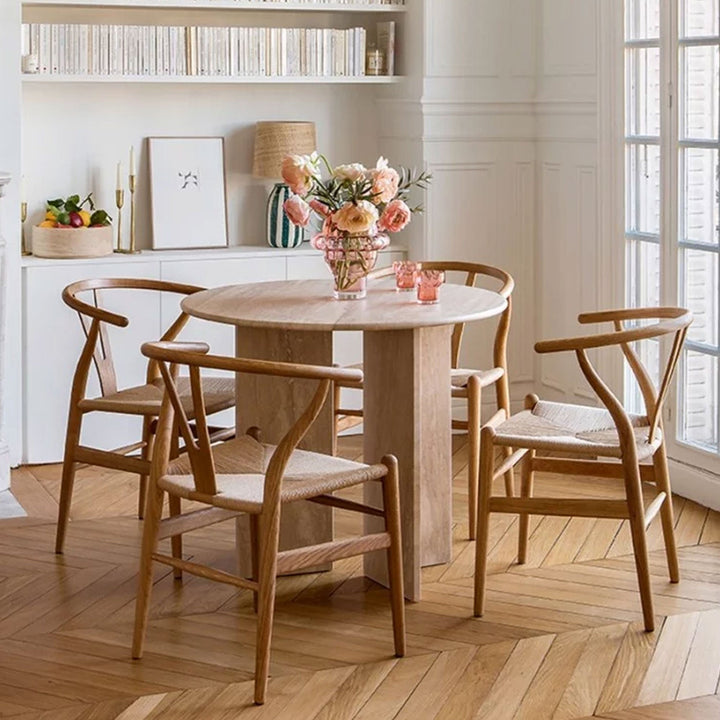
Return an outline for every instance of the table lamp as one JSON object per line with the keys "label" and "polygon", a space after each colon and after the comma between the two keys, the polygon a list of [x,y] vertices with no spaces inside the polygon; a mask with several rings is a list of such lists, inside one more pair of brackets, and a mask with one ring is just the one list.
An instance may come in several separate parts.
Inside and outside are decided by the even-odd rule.
{"label": "table lamp", "polygon": [[[281,179],[282,159],[289,154],[308,155],[316,150],[315,123],[307,121],[261,121],[256,124],[253,167],[253,176],[259,178]],[[303,228],[294,226],[284,213],[283,204],[291,194],[290,188],[284,182],[276,182],[268,199],[266,213],[266,228],[268,244],[273,247],[286,248],[296,247],[303,242]]]}

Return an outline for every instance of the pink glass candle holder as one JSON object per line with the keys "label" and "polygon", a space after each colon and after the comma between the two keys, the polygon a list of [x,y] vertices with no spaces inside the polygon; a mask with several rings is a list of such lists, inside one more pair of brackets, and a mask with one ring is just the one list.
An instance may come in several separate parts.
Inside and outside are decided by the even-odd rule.
{"label": "pink glass candle holder", "polygon": [[417,283],[418,263],[411,261],[395,261],[392,266],[395,274],[396,282],[396,291],[401,292],[414,290]]}
{"label": "pink glass candle holder", "polygon": [[432,304],[438,302],[439,289],[444,281],[444,272],[440,270],[424,270],[420,269],[417,274],[417,301],[421,304]]}

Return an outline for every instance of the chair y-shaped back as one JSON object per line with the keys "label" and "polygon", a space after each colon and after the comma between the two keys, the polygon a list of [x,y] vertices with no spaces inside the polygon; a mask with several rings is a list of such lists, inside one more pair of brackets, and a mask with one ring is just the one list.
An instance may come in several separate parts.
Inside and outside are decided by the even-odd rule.
{"label": "chair y-shaped back", "polygon": [[[589,407],[541,401],[532,394],[526,400],[526,410],[506,420],[500,412],[483,426],[481,440],[482,461],[478,509],[478,539],[476,548],[475,615],[483,613],[489,519],[490,512],[514,513],[520,515],[518,562],[525,563],[528,538],[528,519],[530,514],[613,518],[629,520],[645,626],[648,631],[655,628],[645,530],[660,512],[670,580],[675,583],[680,579],[675,541],[671,491],[662,425],[662,410],[692,317],[691,313],[683,308],[661,307],[601,311],[581,314],[578,319],[582,324],[613,322],[614,332],[538,342],[535,347],[537,353],[574,352],[584,377],[608,412]],[[624,481],[625,496],[622,500],[533,497],[533,474],[538,471],[584,476],[617,478]],[[639,383],[645,406],[645,416],[631,416],[600,376],[588,356],[588,350],[612,346],[619,347]],[[633,346],[638,341],[669,336],[673,336],[657,390]],[[522,460],[521,498],[491,497],[492,483],[506,467]],[[495,468],[493,455],[496,446],[516,448],[499,470]],[[654,482],[659,494],[644,507],[642,482]],[[626,322],[653,321],[645,325],[626,327]],[[536,457],[536,450],[553,456]],[[620,462],[609,462],[601,458],[614,458]],[[593,459],[574,459],[579,454]],[[640,462],[651,459],[652,465]]]}
{"label": "chair y-shaped back", "polygon": [[[77,463],[84,463],[136,473],[140,476],[140,488],[138,501],[138,514],[142,518],[144,509],[153,433],[162,398],[157,361],[150,360],[147,367],[146,385],[119,390],[107,325],[123,328],[130,324],[127,317],[102,307],[103,290],[142,290],[189,295],[204,289],[196,286],[150,279],[120,278],[79,280],[66,287],[62,294],[63,301],[78,314],[86,337],[72,381],[65,445],[56,544],[56,553],[63,550]],[[109,451],[80,445],[81,426],[84,414],[94,411],[143,416],[142,438],[139,442]],[[232,381],[228,379],[228,386],[221,389],[218,381],[214,398],[214,412],[232,406]],[[162,336],[162,340],[174,340],[190,318],[184,312],[180,312]],[[98,398],[86,398],[89,375],[93,364],[97,373],[101,394]],[[128,455],[138,450],[140,457]]]}

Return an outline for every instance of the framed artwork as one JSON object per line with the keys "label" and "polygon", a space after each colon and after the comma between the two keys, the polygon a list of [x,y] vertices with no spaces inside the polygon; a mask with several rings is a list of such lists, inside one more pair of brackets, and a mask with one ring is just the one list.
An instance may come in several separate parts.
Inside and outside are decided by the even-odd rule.
{"label": "framed artwork", "polygon": [[154,250],[213,248],[228,246],[224,159],[224,142],[222,137],[149,137],[148,142],[150,178],[152,229],[152,246]]}

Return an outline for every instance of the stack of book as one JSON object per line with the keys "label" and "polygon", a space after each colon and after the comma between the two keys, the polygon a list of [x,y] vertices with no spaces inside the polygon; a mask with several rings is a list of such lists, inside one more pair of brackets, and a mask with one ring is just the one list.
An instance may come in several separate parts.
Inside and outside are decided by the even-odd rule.
{"label": "stack of book", "polygon": [[36,54],[40,73],[66,75],[188,76],[310,76],[324,77],[365,75],[366,31],[361,27],[345,29],[311,28],[200,27],[110,25],[23,24],[22,54]]}

